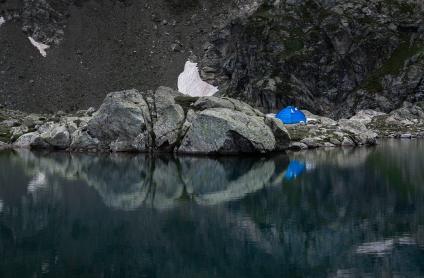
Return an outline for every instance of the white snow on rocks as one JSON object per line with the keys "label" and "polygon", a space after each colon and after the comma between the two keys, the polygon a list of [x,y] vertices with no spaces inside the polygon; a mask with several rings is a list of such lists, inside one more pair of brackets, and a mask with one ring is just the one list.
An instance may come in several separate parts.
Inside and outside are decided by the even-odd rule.
{"label": "white snow on rocks", "polygon": [[46,49],[47,49],[51,46],[35,41],[32,37],[28,37],[28,38],[33,46],[35,46],[43,57],[45,57],[47,56]]}
{"label": "white snow on rocks", "polygon": [[195,97],[207,96],[211,96],[215,94],[218,90],[218,88],[214,86],[209,84],[201,79],[197,65],[197,64],[190,61],[187,61],[185,65],[184,70],[178,77],[178,88],[179,92],[183,93],[183,94]]}
{"label": "white snow on rocks", "polygon": [[5,17],[0,17],[0,27],[6,22],[4,18]]}

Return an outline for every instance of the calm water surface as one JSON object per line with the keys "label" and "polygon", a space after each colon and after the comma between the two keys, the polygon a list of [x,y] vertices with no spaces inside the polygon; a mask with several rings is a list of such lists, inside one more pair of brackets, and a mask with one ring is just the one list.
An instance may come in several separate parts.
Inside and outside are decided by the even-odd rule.
{"label": "calm water surface", "polygon": [[191,157],[175,158],[168,156],[152,158],[141,155],[71,155],[63,153],[0,152],[0,277],[367,277],[424,277],[424,141],[387,141],[374,148],[318,150],[267,158],[226,158],[218,159]]}

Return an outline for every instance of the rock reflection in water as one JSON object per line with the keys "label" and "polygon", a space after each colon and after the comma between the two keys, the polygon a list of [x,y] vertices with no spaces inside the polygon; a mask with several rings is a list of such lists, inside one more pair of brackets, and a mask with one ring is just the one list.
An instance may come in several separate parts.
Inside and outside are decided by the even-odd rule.
{"label": "rock reflection in water", "polygon": [[[0,277],[39,277],[44,275],[58,277],[327,277],[423,277],[424,269],[424,148],[422,141],[399,142],[385,141],[375,148],[318,150],[290,154],[286,156],[270,158],[225,158],[221,159],[165,156],[153,159],[145,156],[121,155],[71,155],[60,153],[0,153]],[[288,171],[289,160],[305,164],[305,170],[290,181],[284,178]]]}
{"label": "rock reflection in water", "polygon": [[241,160],[234,157],[228,157],[216,159],[209,158],[160,156],[154,157],[143,155],[118,154],[94,156],[95,155],[52,153],[45,155],[24,150],[19,150],[15,158],[25,165],[26,174],[33,177],[28,185],[28,192],[45,191],[47,187],[51,187],[59,185],[62,179],[81,181],[94,188],[108,207],[123,210],[133,210],[143,206],[161,209],[171,208],[183,201],[192,201],[197,204],[206,205],[213,205],[242,198],[246,195],[273,184],[288,163],[288,159],[285,155],[272,159],[267,159],[254,157]]}

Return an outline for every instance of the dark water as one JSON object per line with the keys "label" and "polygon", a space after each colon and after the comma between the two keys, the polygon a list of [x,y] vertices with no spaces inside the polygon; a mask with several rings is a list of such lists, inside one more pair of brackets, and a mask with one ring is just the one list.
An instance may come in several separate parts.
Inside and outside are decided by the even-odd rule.
{"label": "dark water", "polygon": [[177,159],[168,156],[152,158],[144,156],[121,155],[103,156],[56,153],[6,152],[0,153],[0,277],[367,277],[424,277],[424,141],[388,141],[375,148],[319,150],[265,159],[257,158],[231,158],[213,159],[186,157]]}

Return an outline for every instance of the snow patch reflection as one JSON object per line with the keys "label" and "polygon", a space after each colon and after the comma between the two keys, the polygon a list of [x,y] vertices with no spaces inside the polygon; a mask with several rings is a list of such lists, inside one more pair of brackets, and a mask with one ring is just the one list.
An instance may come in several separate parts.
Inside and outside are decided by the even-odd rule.
{"label": "snow patch reflection", "polygon": [[410,237],[406,236],[404,237],[392,238],[387,240],[371,242],[364,243],[360,245],[356,248],[356,253],[359,254],[372,255],[379,256],[384,256],[391,253],[393,250],[395,246],[408,245],[415,245],[417,244],[416,240]]}

